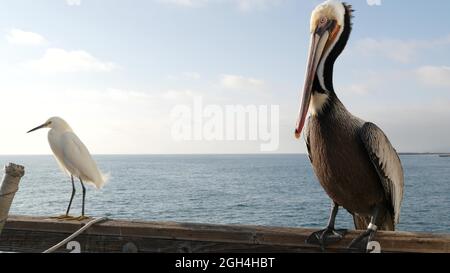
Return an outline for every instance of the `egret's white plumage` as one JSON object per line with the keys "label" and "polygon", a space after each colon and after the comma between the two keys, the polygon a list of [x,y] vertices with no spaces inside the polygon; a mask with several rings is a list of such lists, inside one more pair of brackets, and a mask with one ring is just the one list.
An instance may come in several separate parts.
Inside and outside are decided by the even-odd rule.
{"label": "egret's white plumage", "polygon": [[92,184],[97,188],[102,188],[106,181],[106,177],[101,173],[88,150],[65,120],[58,117],[54,117],[49,119],[46,123],[50,123],[47,127],[52,129],[48,133],[48,140],[51,148],[59,164],[68,174],[81,179],[85,182]]}
{"label": "egret's white plumage", "polygon": [[106,181],[106,177],[101,173],[91,155],[86,147],[81,141],[66,121],[58,117],[52,117],[43,124],[29,131],[30,132],[43,128],[50,128],[48,135],[48,141],[55,157],[62,170],[66,172],[71,177],[72,185],[72,193],[68,208],[65,217],[69,217],[68,215],[75,192],[74,177],[79,179],[83,188],[83,200],[82,215],[80,219],[84,219],[85,188],[83,183],[91,184],[97,188],[102,188]]}

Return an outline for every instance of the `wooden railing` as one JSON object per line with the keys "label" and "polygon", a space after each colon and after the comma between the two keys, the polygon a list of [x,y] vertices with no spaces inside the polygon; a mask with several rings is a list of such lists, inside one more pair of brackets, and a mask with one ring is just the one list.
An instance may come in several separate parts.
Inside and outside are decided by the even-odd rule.
{"label": "wooden railing", "polygon": [[[321,252],[320,248],[304,243],[307,236],[315,230],[311,229],[252,226],[196,224],[165,222],[152,222],[108,220],[101,223],[94,225],[58,251],[63,252],[144,252],[197,253],[238,252],[277,252],[288,253]],[[71,221],[63,221],[44,217],[10,216],[0,237],[0,251],[25,252],[41,252],[61,241],[73,233],[89,220],[83,222]],[[374,240],[379,243],[382,252],[437,253],[442,252],[450,253],[450,235],[403,232],[378,232]],[[361,231],[350,231],[341,242],[327,247],[326,251],[333,252],[348,252],[347,247],[352,239],[359,235]]]}

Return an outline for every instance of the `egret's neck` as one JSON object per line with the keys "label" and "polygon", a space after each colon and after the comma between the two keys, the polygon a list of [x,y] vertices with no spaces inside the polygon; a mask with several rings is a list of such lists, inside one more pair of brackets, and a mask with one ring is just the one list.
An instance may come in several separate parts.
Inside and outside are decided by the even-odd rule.
{"label": "egret's neck", "polygon": [[70,126],[56,126],[58,127],[51,128],[49,132],[57,134],[62,134],[68,132],[73,132],[73,131]]}

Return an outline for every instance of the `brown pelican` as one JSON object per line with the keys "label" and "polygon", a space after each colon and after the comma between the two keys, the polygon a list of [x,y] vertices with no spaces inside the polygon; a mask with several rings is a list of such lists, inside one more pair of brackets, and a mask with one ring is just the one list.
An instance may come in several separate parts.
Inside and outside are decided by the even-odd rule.
{"label": "brown pelican", "polygon": [[339,206],[343,207],[353,215],[355,228],[367,230],[350,243],[350,248],[366,251],[368,242],[372,240],[377,230],[395,230],[395,226],[398,222],[403,194],[403,171],[399,157],[386,136],[375,124],[361,120],[350,113],[338,98],[333,87],[333,68],[335,61],[346,45],[352,28],[351,21],[353,11],[351,6],[336,0],[329,0],[316,7],[312,14],[310,25],[311,39],[302,101],[295,133],[298,139],[305,124],[307,113],[311,113],[304,131],[304,135],[309,155],[314,171],[321,185],[332,200],[332,208],[328,226],[323,230],[314,233],[307,239],[308,243],[321,245],[322,249],[328,244],[340,240],[345,234],[345,230],[335,230],[335,219]]}

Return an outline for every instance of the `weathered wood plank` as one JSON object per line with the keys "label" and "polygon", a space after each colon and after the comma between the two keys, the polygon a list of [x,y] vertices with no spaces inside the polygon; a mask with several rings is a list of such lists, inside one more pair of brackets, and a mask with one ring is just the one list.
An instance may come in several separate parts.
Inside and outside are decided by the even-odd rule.
{"label": "weathered wood plank", "polygon": [[0,185],[0,234],[1,234],[9,212],[11,204],[18,189],[20,180],[24,175],[24,167],[22,166],[11,163],[9,163],[4,169],[5,174]]}
{"label": "weathered wood plank", "polygon": [[[92,227],[75,239],[80,243],[82,252],[155,252],[186,253],[245,252],[319,252],[319,248],[305,244],[305,238],[315,230],[309,229],[249,226],[197,224],[166,222],[152,222],[108,220]],[[81,227],[83,223],[72,221],[63,221],[41,217],[13,216],[8,219],[4,231],[0,239],[0,251],[41,252],[61,241]],[[443,252],[450,253],[450,235],[443,235],[403,232],[379,232],[375,239],[380,243],[383,252],[430,252],[434,253]],[[329,247],[326,251],[335,252],[347,252],[346,248],[352,239],[356,237],[360,232],[351,231],[340,243]],[[69,252],[65,248],[59,252]]]}

